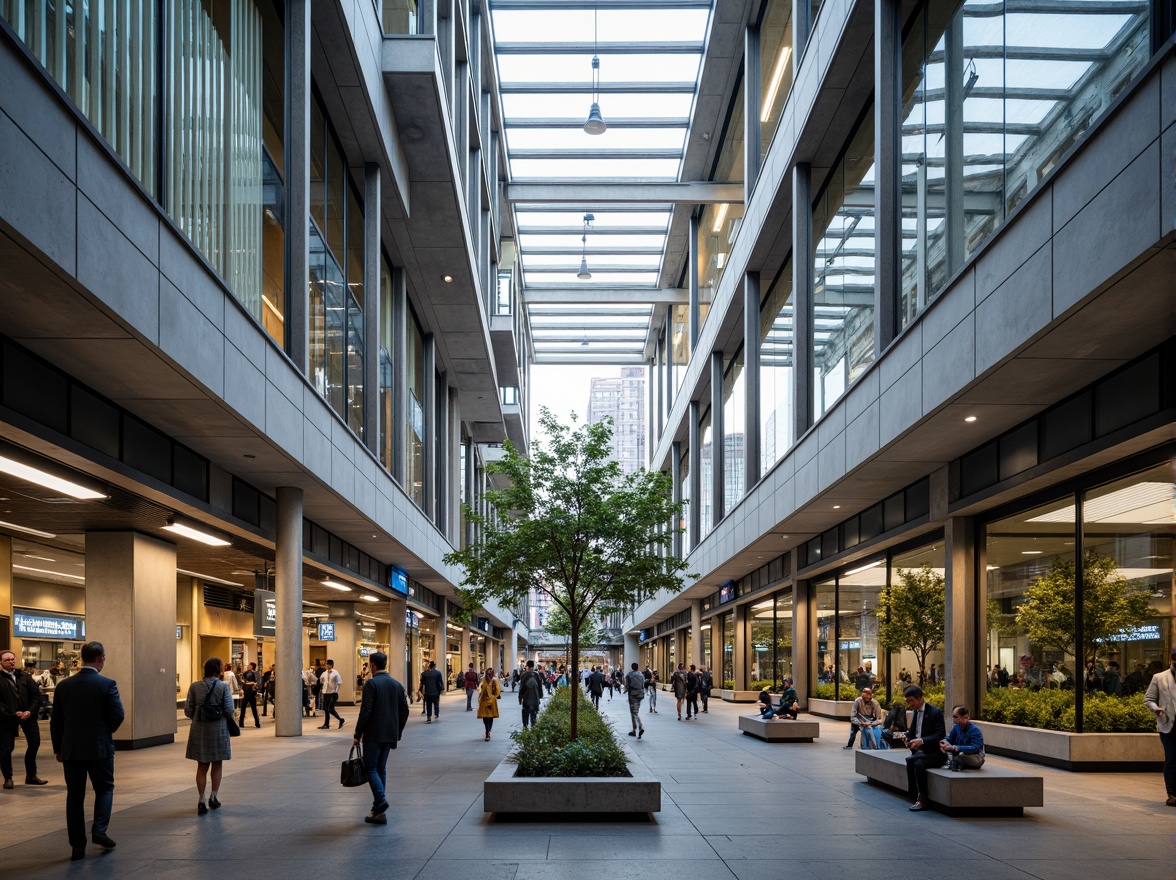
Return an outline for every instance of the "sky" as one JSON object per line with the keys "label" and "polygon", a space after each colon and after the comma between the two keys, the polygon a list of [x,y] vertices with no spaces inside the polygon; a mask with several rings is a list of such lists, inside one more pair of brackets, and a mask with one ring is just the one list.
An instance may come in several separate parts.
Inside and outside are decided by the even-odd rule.
{"label": "sky", "polygon": [[615,365],[537,365],[532,366],[530,387],[532,396],[530,437],[537,438],[539,407],[546,406],[563,422],[568,422],[573,411],[581,424],[586,414],[591,379],[595,377],[618,377],[621,368]]}

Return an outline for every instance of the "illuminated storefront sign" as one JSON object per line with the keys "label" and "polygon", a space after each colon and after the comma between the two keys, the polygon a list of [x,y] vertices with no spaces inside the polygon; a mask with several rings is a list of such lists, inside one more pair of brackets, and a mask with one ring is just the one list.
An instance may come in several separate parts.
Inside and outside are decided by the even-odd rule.
{"label": "illuminated storefront sign", "polygon": [[15,637],[30,639],[75,640],[82,639],[85,635],[83,618],[47,615],[26,610],[13,608],[13,633]]}
{"label": "illuminated storefront sign", "polygon": [[320,622],[318,625],[318,641],[334,641],[336,637],[335,632],[335,622]]}

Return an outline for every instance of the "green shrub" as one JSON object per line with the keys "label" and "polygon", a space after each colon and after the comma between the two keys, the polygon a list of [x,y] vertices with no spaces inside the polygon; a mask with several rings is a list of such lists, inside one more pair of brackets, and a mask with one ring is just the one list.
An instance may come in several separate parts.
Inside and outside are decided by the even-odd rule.
{"label": "green shrub", "polygon": [[[938,707],[943,707],[945,698],[945,685],[928,685],[923,688],[925,700]],[[811,697],[819,699],[834,700],[835,684],[818,684],[811,693]],[[841,686],[839,700],[845,702],[853,702],[859,695],[859,691],[851,684],[844,682]],[[878,686],[875,691],[874,696],[886,709],[885,691],[882,686]],[[891,704],[895,701],[902,701],[902,690],[896,687],[891,690]]]}
{"label": "green shrub", "polygon": [[578,703],[578,739],[572,740],[570,732],[571,692],[569,687],[559,687],[532,727],[512,734],[518,745],[510,759],[518,764],[517,777],[613,777],[629,775],[625,755],[611,727],[582,695]]}
{"label": "green shrub", "polygon": [[750,689],[756,691],[760,691],[764,689],[772,690],[777,687],[778,687],[779,683],[768,680],[752,680],[750,684]]}
{"label": "green shrub", "polygon": [[[982,718],[987,721],[1048,730],[1073,731],[1076,725],[1075,691],[1050,689],[1039,690],[999,688],[988,691],[985,697]],[[1144,706],[1139,696],[1129,697],[1096,693],[1084,696],[1084,732],[1150,732],[1155,730],[1155,716]]]}
{"label": "green shrub", "polygon": [[730,690],[734,689],[734,679],[724,679],[722,683],[722,688]]}

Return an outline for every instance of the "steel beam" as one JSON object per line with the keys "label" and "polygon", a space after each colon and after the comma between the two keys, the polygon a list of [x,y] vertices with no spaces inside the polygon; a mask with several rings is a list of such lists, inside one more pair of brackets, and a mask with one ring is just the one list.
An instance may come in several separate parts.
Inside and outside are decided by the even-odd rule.
{"label": "steel beam", "polygon": [[513,182],[506,185],[506,199],[513,204],[581,203],[590,205],[647,203],[654,204],[696,204],[743,203],[743,183],[717,183],[701,181],[679,182],[651,182],[634,180],[592,183],[532,182]]}
{"label": "steel beam", "polygon": [[[687,304],[689,300],[689,290],[676,288],[634,288],[616,287],[594,288],[589,286],[560,288],[536,288],[523,286],[523,301],[528,307],[549,304],[635,304],[650,305],[658,303],[670,305]],[[560,315],[567,314],[561,310]]]}
{"label": "steel beam", "polygon": [[690,94],[694,94],[696,86],[694,81],[639,82],[615,82],[601,83],[595,87],[589,82],[582,81],[572,82],[524,82],[517,81],[500,83],[499,94]]}
{"label": "steel beam", "polygon": [[493,10],[539,11],[544,10],[560,11],[565,10],[661,10],[694,9],[709,9],[713,0],[492,0],[490,5]]}
{"label": "steel beam", "polygon": [[617,148],[611,149],[601,148],[567,149],[551,148],[553,149],[512,149],[508,151],[510,159],[556,159],[624,160],[659,159],[680,159],[684,151],[679,148],[657,148],[653,149],[641,148]]}
{"label": "steel beam", "polygon": [[[667,117],[636,117],[614,118],[610,116],[607,120],[608,130],[623,129],[687,129],[690,123],[689,118]],[[503,120],[503,126],[508,129],[522,130],[527,129],[559,129],[578,130],[584,127],[584,118],[582,116],[573,118],[559,117],[508,118]]]}
{"label": "steel beam", "polygon": [[597,42],[563,41],[557,42],[496,42],[495,49],[496,55],[591,55],[627,55],[703,54],[706,42],[698,41]]}
{"label": "steel beam", "polygon": [[[606,236],[614,236],[665,235],[667,231],[666,227],[625,227],[593,227],[591,231],[593,237]],[[550,236],[557,235],[579,235],[582,231],[582,225],[564,227],[558,226],[534,226],[530,227],[522,226],[516,227],[516,235]],[[530,248],[527,252],[534,252]]]}

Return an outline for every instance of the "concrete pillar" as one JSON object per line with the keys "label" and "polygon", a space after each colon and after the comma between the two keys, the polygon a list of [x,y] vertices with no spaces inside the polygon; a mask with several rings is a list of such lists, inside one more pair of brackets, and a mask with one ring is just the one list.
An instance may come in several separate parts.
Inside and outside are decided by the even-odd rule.
{"label": "concrete pillar", "polygon": [[286,212],[284,225],[286,290],[287,296],[285,319],[287,353],[297,369],[305,374],[308,368],[308,335],[310,175],[311,29],[311,0],[288,0],[285,5],[285,35],[286,45],[285,82],[284,169]]}
{"label": "concrete pillar", "polygon": [[[0,535],[0,616],[11,620],[12,612],[12,539],[6,535]],[[21,640],[14,637],[9,645],[0,646],[0,649],[7,647],[14,651],[19,659],[21,648]],[[6,641],[8,633],[0,633],[0,641]],[[11,633],[11,625],[7,630]]]}
{"label": "concrete pillar", "polygon": [[363,270],[364,292],[363,308],[364,328],[363,440],[366,446],[378,455],[379,447],[379,381],[380,275],[381,259],[380,238],[381,216],[381,173],[379,164],[369,163],[365,166],[364,229],[364,266]]}
{"label": "concrete pillar", "polygon": [[761,86],[760,79],[760,33],[758,23],[754,21],[745,28],[744,45],[744,74],[742,87],[744,94],[744,204],[748,204],[757,181],[760,168],[760,150],[761,132],[760,109]]}
{"label": "concrete pillar", "polygon": [[623,650],[623,669],[626,673],[630,671],[633,663],[639,663],[640,659],[640,646],[638,634],[633,633],[625,633],[623,637],[624,641]]}
{"label": "concrete pillar", "polygon": [[300,736],[302,732],[302,602],[303,594],[302,571],[302,522],[303,490],[295,487],[277,487],[276,495],[275,583],[276,601],[275,665],[277,674],[275,685],[275,735],[280,736]]}
{"label": "concrete pillar", "polygon": [[416,683],[407,681],[407,645],[406,630],[407,598],[400,596],[394,596],[389,599],[389,618],[388,671],[395,679],[403,684],[407,690],[415,690]]}
{"label": "concrete pillar", "polygon": [[946,269],[948,277],[962,267],[965,257],[965,227],[964,204],[965,187],[963,170],[964,156],[963,134],[964,124],[964,51],[963,16],[955,15],[944,33],[945,46],[944,59],[945,90],[944,107],[945,128],[943,149],[945,154],[944,186],[945,190],[945,217]]}
{"label": "concrete pillar", "polygon": [[342,681],[337,702],[341,705],[353,705],[356,681],[356,661],[358,638],[358,630],[355,604],[351,602],[329,602],[328,607],[329,618],[335,625],[335,642],[327,648],[329,658],[334,661],[334,666]]}
{"label": "concrete pillar", "polygon": [[690,655],[687,662],[699,668],[703,663],[702,634],[702,600],[691,600],[691,631],[692,635]]}
{"label": "concrete pillar", "polygon": [[175,689],[176,545],[135,532],[87,532],[85,540],[87,591],[86,625],[87,640],[102,642],[108,659],[103,673],[117,681],[126,719],[115,735],[116,748],[125,749],[173,743],[177,729]]}
{"label": "concrete pillar", "polygon": [[902,184],[901,177],[901,62],[902,0],[878,0],[875,4],[875,139],[875,236],[876,270],[874,322],[874,340],[875,360],[890,345],[898,331],[898,303],[901,286],[901,256],[902,236],[901,213]]}
{"label": "concrete pillar", "polygon": [[797,580],[794,584],[792,641],[793,639],[793,669],[794,685],[797,691],[800,704],[806,707],[810,689],[815,684],[813,677],[812,649],[814,644],[814,618],[811,611],[811,582],[806,580]]}
{"label": "concrete pillar", "polygon": [[734,630],[733,649],[734,654],[733,661],[734,689],[739,690],[744,690],[748,688],[747,667],[747,644],[748,640],[747,625],[747,614],[748,604],[735,607],[733,617]]}
{"label": "concrete pillar", "polygon": [[725,469],[726,465],[724,403],[724,359],[722,351],[714,351],[710,359],[712,440],[711,459],[712,466],[711,481],[712,508],[711,527],[713,530],[725,516]]}
{"label": "concrete pillar", "polygon": [[437,357],[435,336],[429,333],[423,340],[424,400],[422,404],[425,436],[423,443],[423,506],[425,514],[432,522],[436,523],[436,451],[438,423],[436,417],[437,381],[436,371]]}
{"label": "concrete pillar", "polygon": [[[793,255],[792,259],[793,281],[794,325],[793,358],[794,442],[799,440],[812,424],[814,407],[813,364],[813,244],[811,167],[807,164],[797,164],[793,170]],[[807,0],[794,5],[808,8]]]}
{"label": "concrete pillar", "polygon": [[747,272],[744,276],[743,292],[744,296],[744,320],[743,324],[744,346],[744,405],[745,421],[743,426],[745,474],[744,492],[750,492],[759,480],[761,468],[760,431],[761,414],[760,409],[760,304],[761,296],[759,272]]}
{"label": "concrete pillar", "polygon": [[809,38],[812,25],[812,15],[811,0],[793,0],[792,20],[793,24],[793,62],[794,70],[799,66],[799,62]]}
{"label": "concrete pillar", "polygon": [[700,402],[691,399],[688,410],[688,436],[689,440],[688,455],[690,490],[690,503],[687,511],[689,518],[688,547],[692,548],[701,542],[701,461]]}
{"label": "concrete pillar", "polygon": [[975,575],[975,521],[969,517],[951,517],[945,522],[946,596],[946,621],[944,666],[946,690],[945,710],[954,705],[963,704],[973,712],[978,712],[978,698],[983,691],[981,683],[984,669],[976,662],[977,586]]}

